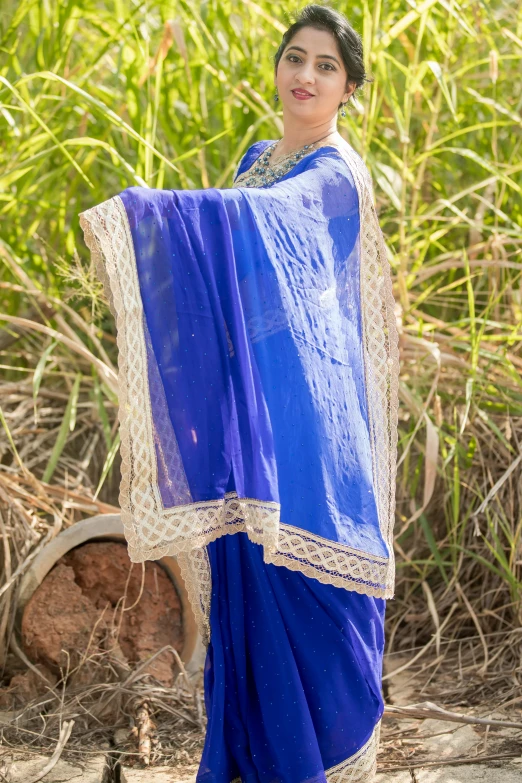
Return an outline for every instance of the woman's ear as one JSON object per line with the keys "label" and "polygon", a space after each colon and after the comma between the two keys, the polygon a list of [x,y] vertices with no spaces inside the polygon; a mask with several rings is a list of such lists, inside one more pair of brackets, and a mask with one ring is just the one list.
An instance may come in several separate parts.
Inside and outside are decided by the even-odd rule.
{"label": "woman's ear", "polygon": [[356,87],[356,83],[354,82],[348,82],[347,87],[347,91],[346,91],[344,96],[343,97],[343,102],[344,102],[348,101],[350,97],[354,94]]}

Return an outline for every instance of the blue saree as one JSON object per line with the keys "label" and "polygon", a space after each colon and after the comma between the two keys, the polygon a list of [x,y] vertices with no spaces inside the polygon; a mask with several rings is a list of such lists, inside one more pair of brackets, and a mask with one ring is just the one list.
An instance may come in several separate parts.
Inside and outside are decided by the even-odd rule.
{"label": "blue saree", "polygon": [[227,783],[236,779],[249,783],[354,783],[369,783],[374,779],[382,713],[384,709],[381,687],[385,600],[322,583],[299,572],[264,562],[261,546],[250,541],[244,532],[219,538],[208,545],[212,580],[210,623],[211,631],[204,672],[205,698],[208,723],[197,783]]}
{"label": "blue saree", "polygon": [[196,618],[208,645],[204,682],[208,724],[198,783],[339,781],[372,780],[383,703],[380,691],[385,600],[394,594],[393,534],[398,374],[398,350],[389,265],[373,202],[370,177],[361,159],[346,142],[318,146],[269,184],[256,180],[256,160],[270,141],[253,144],[240,162],[232,188],[181,191],[132,187],[81,214],[80,221],[116,320],[119,355],[118,382],[122,464],[120,502],[130,558],[135,562],[177,554]]}

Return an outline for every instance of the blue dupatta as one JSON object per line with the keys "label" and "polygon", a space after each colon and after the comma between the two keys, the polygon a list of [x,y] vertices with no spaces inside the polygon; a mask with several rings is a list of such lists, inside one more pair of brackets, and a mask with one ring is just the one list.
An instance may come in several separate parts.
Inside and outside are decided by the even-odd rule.
{"label": "blue dupatta", "polygon": [[389,266],[373,203],[370,178],[361,159],[348,144],[326,144],[304,156],[288,173],[268,187],[240,187],[241,178],[270,141],[250,146],[236,172],[239,186],[225,189],[161,190],[132,187],[81,214],[80,221],[117,323],[119,356],[119,409],[122,462],[120,502],[131,561],[138,562],[177,554],[197,618],[208,635],[210,574],[206,544],[224,534],[242,531],[263,548],[265,562],[283,565],[324,582],[376,597],[392,598],[394,583],[393,535],[398,373],[398,351]]}

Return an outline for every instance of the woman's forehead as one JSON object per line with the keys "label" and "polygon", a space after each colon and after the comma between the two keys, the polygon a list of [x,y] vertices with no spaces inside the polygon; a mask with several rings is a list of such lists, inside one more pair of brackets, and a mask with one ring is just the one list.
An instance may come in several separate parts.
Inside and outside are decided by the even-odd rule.
{"label": "woman's forehead", "polygon": [[330,31],[324,30],[320,30],[311,26],[307,26],[296,32],[285,48],[285,50],[295,46],[305,49],[307,53],[315,54],[326,53],[330,53],[337,50],[337,42],[334,35]]}

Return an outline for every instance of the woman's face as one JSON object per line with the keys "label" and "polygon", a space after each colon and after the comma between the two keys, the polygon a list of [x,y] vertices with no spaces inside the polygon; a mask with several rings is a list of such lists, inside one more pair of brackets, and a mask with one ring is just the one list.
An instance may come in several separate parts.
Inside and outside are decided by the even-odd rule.
{"label": "woman's face", "polygon": [[339,104],[347,101],[355,88],[354,82],[346,84],[348,76],[338,50],[336,40],[330,32],[309,27],[304,27],[299,30],[283,51],[275,76],[275,83],[284,109],[304,119],[309,118],[318,124],[328,121],[337,114]]}

